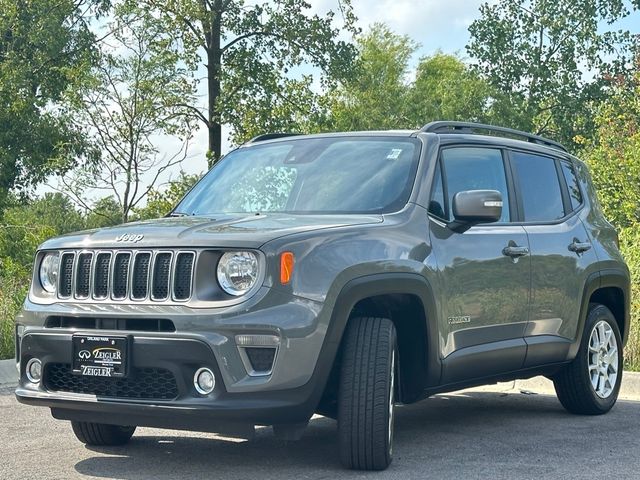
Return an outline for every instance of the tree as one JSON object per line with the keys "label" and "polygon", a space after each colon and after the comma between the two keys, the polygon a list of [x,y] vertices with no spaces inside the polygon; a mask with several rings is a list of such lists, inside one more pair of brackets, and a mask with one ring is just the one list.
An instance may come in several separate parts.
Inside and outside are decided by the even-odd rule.
{"label": "tree", "polygon": [[640,73],[615,88],[611,97],[600,108],[595,120],[597,128],[593,139],[579,139],[586,147],[585,157],[590,167],[595,185],[599,194],[600,202],[607,217],[617,228],[637,227],[640,222]]}
{"label": "tree", "polygon": [[[605,74],[613,74],[626,68],[632,37],[627,31],[601,32],[600,25],[611,23],[630,14],[626,0],[500,0],[493,4],[486,3],[480,7],[480,18],[474,21],[469,28],[471,39],[467,49],[470,55],[475,58],[479,69],[500,94],[497,107],[509,106],[502,114],[509,126],[550,136],[569,143],[576,134],[587,135],[593,126],[590,120],[592,109],[606,94]],[[634,0],[633,4],[637,7],[640,1]]]}
{"label": "tree", "polygon": [[593,139],[579,139],[585,146],[585,158],[590,168],[593,179],[605,216],[617,228],[620,239],[620,248],[629,267],[632,280],[632,318],[628,344],[625,350],[625,364],[635,369],[640,368],[640,178],[640,72],[640,57],[636,57],[636,75],[618,78],[609,99],[601,106],[595,119],[597,128]]}
{"label": "tree", "polygon": [[430,121],[439,120],[470,121],[488,121],[492,118],[501,115],[491,109],[495,102],[492,97],[495,93],[484,79],[480,78],[476,72],[472,70],[459,58],[455,56],[441,53],[422,58],[417,68],[416,78],[412,86],[407,105],[408,117],[412,120],[414,125],[421,125]]}
{"label": "tree", "polygon": [[48,238],[84,228],[84,220],[81,214],[69,199],[59,193],[46,193],[43,197],[31,202],[19,204],[6,208],[0,220],[0,275],[11,263],[14,271],[18,269],[26,275],[31,271],[34,256],[37,246]]}
{"label": "tree", "polygon": [[395,34],[384,24],[374,24],[370,30],[357,40],[358,56],[353,78],[341,84],[339,88],[328,94],[326,102],[329,113],[327,128],[333,130],[366,130],[407,128],[414,129],[434,120],[463,120],[470,121],[485,120],[492,115],[492,88],[457,56],[440,53],[420,59],[414,77],[410,76],[410,62],[418,47],[409,37]]}
{"label": "tree", "polygon": [[358,54],[355,73],[352,78],[345,82],[334,93],[330,93],[328,100],[331,118],[331,129],[343,131],[391,129],[407,127],[411,122],[407,117],[405,108],[409,91],[407,80],[410,59],[418,47],[409,37],[395,34],[385,24],[374,24],[368,32],[357,40]]}
{"label": "tree", "polygon": [[[177,53],[168,46],[157,22],[153,21],[147,12],[138,13],[137,17],[123,16],[118,18],[119,23],[115,26],[113,40],[115,52],[103,52],[101,63],[94,70],[92,82],[82,89],[75,100],[79,114],[77,122],[88,125],[100,157],[96,161],[62,179],[63,191],[71,196],[79,205],[90,211],[96,210],[87,199],[87,191],[106,191],[119,204],[120,222],[127,222],[131,213],[146,197],[167,169],[178,164],[185,158],[190,134],[189,120],[182,115],[182,103],[191,99],[192,87],[183,77],[185,72]],[[172,154],[160,155],[156,142],[159,135],[175,136],[181,139],[181,144]],[[102,216],[98,208],[95,214]]]}
{"label": "tree", "polygon": [[65,92],[76,87],[83,80],[83,74],[95,60],[94,51],[96,37],[88,28],[92,17],[104,12],[109,2],[105,0],[58,0],[54,2],[47,0],[0,0],[0,210],[11,189],[23,191],[44,179],[50,173],[68,169],[77,158],[87,150],[82,131],[72,128],[69,114],[64,101]]}
{"label": "tree", "polygon": [[167,186],[162,190],[156,189],[152,190],[149,194],[146,206],[136,210],[136,214],[139,219],[151,219],[163,217],[168,214],[197,182],[201,177],[201,175],[195,174],[188,174],[181,170],[178,179],[169,182]]}
{"label": "tree", "polygon": [[[259,115],[258,121],[276,117],[275,112],[281,115],[308,114],[313,107],[299,100],[313,98],[310,78],[295,79],[292,70],[303,65],[316,66],[323,74],[323,84],[344,77],[350,69],[354,54],[352,44],[338,39],[341,30],[333,26],[335,14],[330,10],[324,17],[306,15],[311,5],[304,0],[275,0],[265,3],[247,3],[243,0],[143,0],[130,3],[130,8],[151,11],[162,25],[161,30],[165,32],[175,32],[185,63],[193,72],[202,64],[206,70],[207,88],[207,103],[204,109],[195,102],[184,103],[186,112],[203,123],[208,130],[209,159],[213,163],[220,157],[222,148],[222,124],[230,124],[235,141],[246,140],[244,129],[239,127],[248,125],[257,111],[269,113]],[[355,32],[354,17],[349,0],[338,0],[346,31]],[[273,129],[278,125],[264,125]]]}

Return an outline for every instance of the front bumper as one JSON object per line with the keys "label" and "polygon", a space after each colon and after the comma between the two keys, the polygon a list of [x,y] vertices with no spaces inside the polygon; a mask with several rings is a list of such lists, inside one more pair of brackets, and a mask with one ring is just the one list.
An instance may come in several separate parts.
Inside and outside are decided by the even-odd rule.
{"label": "front bumper", "polygon": [[[59,419],[85,421],[121,425],[132,425],[229,433],[236,435],[248,435],[255,425],[264,425],[302,423],[308,420],[317,406],[322,390],[313,380],[298,388],[275,391],[234,393],[228,392],[223,382],[218,381],[213,392],[208,395],[201,395],[195,389],[193,383],[194,371],[203,366],[211,368],[219,380],[220,370],[211,349],[205,342],[191,339],[134,337],[130,358],[132,370],[149,368],[164,369],[171,372],[177,386],[177,396],[170,400],[119,398],[50,390],[48,386],[48,369],[53,364],[71,364],[71,333],[54,334],[33,332],[22,338],[20,384],[16,391],[18,401],[25,404],[51,407],[53,416]],[[41,359],[44,369],[43,381],[36,385],[27,380],[24,370],[27,360],[34,357]]]}
{"label": "front bumper", "polygon": [[[15,396],[22,403],[50,407],[55,418],[125,425],[133,425],[220,432],[229,432],[228,426],[241,427],[305,422],[314,412],[321,398],[337,349],[337,342],[325,341],[331,315],[321,304],[271,290],[264,295],[258,295],[244,304],[222,309],[193,309],[186,306],[162,306],[63,304],[43,306],[27,302],[16,322],[25,329],[18,341],[20,380]],[[128,363],[132,369],[161,369],[171,372],[178,393],[170,398],[128,398],[90,394],[47,387],[48,366],[72,364],[71,339],[74,333],[109,336],[131,335],[133,341]],[[268,376],[252,377],[247,371],[235,342],[236,334],[275,334],[281,339],[272,373]],[[122,330],[47,328],[49,318],[58,316],[83,318],[171,320],[176,329],[171,332],[146,332]],[[216,387],[210,395],[199,395],[193,384],[194,373],[201,367],[209,367],[216,374]],[[29,358],[38,357],[43,362],[44,380],[35,386],[27,380],[24,370]]]}

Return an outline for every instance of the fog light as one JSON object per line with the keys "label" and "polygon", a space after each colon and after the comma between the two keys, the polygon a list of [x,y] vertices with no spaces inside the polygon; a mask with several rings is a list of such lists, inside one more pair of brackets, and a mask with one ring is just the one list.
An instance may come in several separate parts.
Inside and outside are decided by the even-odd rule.
{"label": "fog light", "polygon": [[194,376],[194,384],[195,388],[200,394],[207,395],[213,391],[215,387],[215,378],[214,374],[210,369],[206,368],[201,368],[197,370]]}
{"label": "fog light", "polygon": [[31,358],[26,366],[26,375],[28,379],[31,383],[39,383],[42,377],[42,364],[40,360],[36,358]]}

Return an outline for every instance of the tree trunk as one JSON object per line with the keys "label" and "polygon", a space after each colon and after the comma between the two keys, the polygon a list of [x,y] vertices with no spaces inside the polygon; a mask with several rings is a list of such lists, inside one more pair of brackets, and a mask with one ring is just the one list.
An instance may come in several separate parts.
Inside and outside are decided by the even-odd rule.
{"label": "tree trunk", "polygon": [[208,129],[208,151],[209,167],[213,166],[219,159],[222,153],[222,130],[220,109],[219,107],[221,92],[220,72],[221,70],[221,26],[222,2],[217,0],[211,13],[210,38],[208,39],[207,58],[208,86],[208,118],[209,122]]}

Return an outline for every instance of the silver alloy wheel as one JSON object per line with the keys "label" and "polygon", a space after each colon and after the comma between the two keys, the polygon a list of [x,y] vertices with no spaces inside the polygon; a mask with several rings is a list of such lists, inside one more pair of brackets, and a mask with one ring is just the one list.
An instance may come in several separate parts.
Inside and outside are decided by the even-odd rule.
{"label": "silver alloy wheel", "polygon": [[396,351],[394,348],[392,352],[391,373],[390,381],[389,404],[389,416],[388,435],[389,455],[391,455],[393,450],[393,446],[392,441],[394,425],[394,416],[395,394],[395,363]]}
{"label": "silver alloy wheel", "polygon": [[589,341],[589,352],[588,371],[592,386],[597,396],[604,399],[608,398],[612,393],[616,386],[618,375],[618,349],[616,337],[612,328],[607,322],[601,320],[592,329]]}

